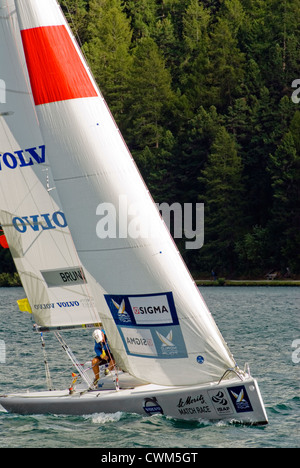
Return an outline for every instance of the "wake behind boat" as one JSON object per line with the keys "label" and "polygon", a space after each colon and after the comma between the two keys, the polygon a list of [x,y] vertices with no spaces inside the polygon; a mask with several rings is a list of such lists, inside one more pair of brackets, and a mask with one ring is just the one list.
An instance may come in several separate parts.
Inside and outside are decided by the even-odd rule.
{"label": "wake behind boat", "polygon": [[[158,413],[181,419],[235,420],[253,424],[267,424],[267,418],[257,382],[250,374],[239,369],[178,251],[144,183],[59,7],[56,0],[0,0],[0,79],[10,84],[8,96],[0,105],[0,123],[2,164],[0,173],[2,196],[0,200],[0,220],[27,295],[25,310],[29,310],[43,341],[43,332],[54,333],[82,379],[82,383],[67,390],[5,395],[0,398],[0,404],[9,411],[24,414],[36,413],[79,414],[120,411],[151,415]],[[59,330],[97,326],[102,323],[117,365],[111,376],[102,376],[97,389],[92,387],[90,378],[60,335]],[[112,217],[106,216],[108,208],[121,206],[135,208],[135,217],[125,217],[127,226],[116,211]],[[113,219],[122,235],[117,236],[104,229]],[[50,372],[45,358],[48,388],[52,388]]]}

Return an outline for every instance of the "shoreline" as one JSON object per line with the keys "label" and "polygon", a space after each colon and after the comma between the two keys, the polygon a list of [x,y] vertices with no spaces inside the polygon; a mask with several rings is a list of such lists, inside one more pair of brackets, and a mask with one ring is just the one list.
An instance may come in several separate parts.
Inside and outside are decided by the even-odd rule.
{"label": "shoreline", "polygon": [[[296,287],[300,286],[300,279],[264,279],[266,280],[258,279],[232,279],[220,278],[216,280],[200,279],[194,278],[196,285],[203,287],[207,286],[220,287],[222,286],[227,287],[239,287],[244,286],[248,287],[261,286],[268,286],[272,287],[276,286],[285,287],[283,286]],[[6,273],[2,273],[0,276],[0,287],[22,287],[19,277],[17,273],[12,274]]]}
{"label": "shoreline", "polygon": [[300,280],[229,280],[221,278],[217,280],[209,280],[195,279],[197,286],[211,286],[218,287],[222,286],[229,287],[238,287],[245,286],[249,287],[260,286],[271,286],[269,287],[279,286],[283,287],[285,286],[300,287]]}

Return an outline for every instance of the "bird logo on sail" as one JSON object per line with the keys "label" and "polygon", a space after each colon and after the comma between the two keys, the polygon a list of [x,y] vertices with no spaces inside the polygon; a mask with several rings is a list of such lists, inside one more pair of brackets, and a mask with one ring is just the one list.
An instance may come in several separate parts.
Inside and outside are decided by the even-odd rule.
{"label": "bird logo on sail", "polygon": [[161,348],[162,354],[171,355],[177,354],[177,347],[174,345],[173,340],[173,330],[171,330],[166,337],[157,331],[156,332],[157,335],[162,344]]}
{"label": "bird logo on sail", "polygon": [[123,323],[131,323],[131,319],[129,314],[126,312],[125,307],[125,300],[123,299],[120,305],[115,301],[112,298],[112,302],[118,311],[118,319]]}

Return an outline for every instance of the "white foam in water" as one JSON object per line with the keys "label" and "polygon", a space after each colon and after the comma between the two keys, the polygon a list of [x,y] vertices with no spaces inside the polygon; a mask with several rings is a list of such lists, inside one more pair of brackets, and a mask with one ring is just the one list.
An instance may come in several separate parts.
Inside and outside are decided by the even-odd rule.
{"label": "white foam in water", "polygon": [[94,424],[103,424],[115,422],[121,421],[120,420],[123,414],[122,412],[117,412],[115,413],[97,413],[90,415],[85,416],[86,419],[91,419]]}

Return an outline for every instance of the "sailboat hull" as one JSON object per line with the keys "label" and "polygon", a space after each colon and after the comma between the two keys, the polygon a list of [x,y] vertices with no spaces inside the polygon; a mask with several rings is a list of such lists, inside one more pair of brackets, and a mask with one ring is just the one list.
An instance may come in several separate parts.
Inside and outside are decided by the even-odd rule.
{"label": "sailboat hull", "polygon": [[263,425],[269,423],[256,379],[250,377],[243,381],[236,379],[224,381],[219,384],[179,387],[166,387],[149,384],[133,388],[114,390],[98,390],[70,395],[65,391],[45,392],[9,395],[0,397],[0,404],[9,412],[20,414],[46,414],[83,415],[97,413],[106,413],[125,412],[146,415],[162,414],[176,419],[191,420],[208,420],[212,421],[219,420],[236,421],[247,424]]}

